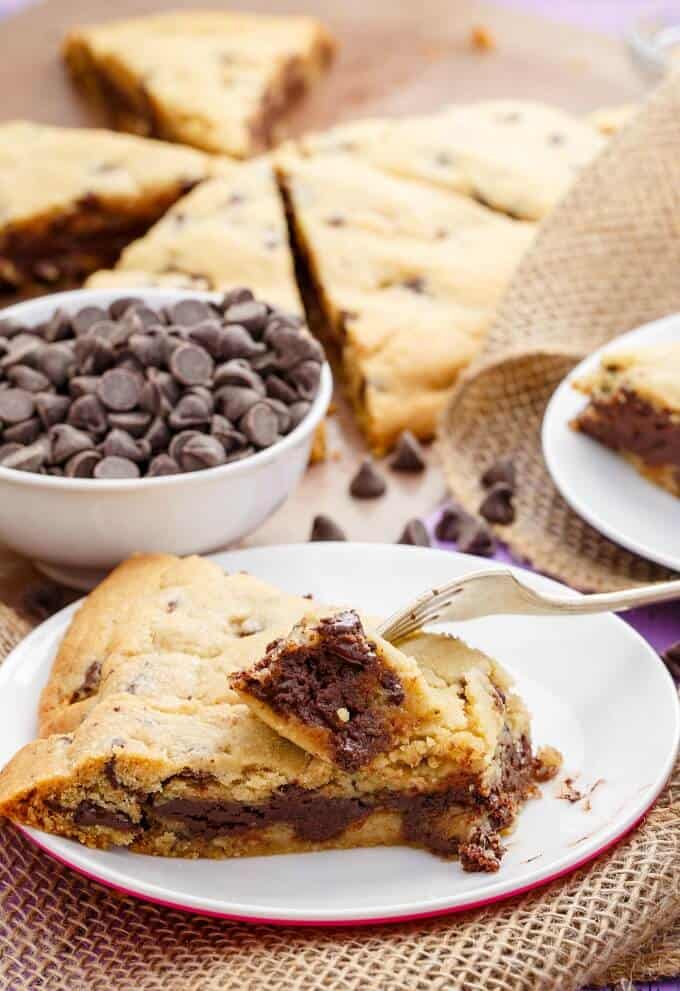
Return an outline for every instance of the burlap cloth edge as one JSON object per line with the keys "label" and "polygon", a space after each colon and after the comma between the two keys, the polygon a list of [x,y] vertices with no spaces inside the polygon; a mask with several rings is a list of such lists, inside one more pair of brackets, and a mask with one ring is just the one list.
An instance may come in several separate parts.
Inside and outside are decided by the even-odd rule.
{"label": "burlap cloth edge", "polygon": [[[603,983],[624,977],[665,976],[679,970],[677,934],[680,930],[680,761],[669,786],[641,826],[609,853],[564,879],[517,899],[473,912],[397,926],[355,929],[290,929],[239,924],[185,914],[119,896],[51,861],[9,824],[0,825],[0,987],[5,991],[78,991],[107,985],[121,991],[233,991],[263,987],[284,991],[431,991],[445,987],[476,991],[572,991],[588,983]],[[27,634],[30,625],[0,602],[0,658]]]}

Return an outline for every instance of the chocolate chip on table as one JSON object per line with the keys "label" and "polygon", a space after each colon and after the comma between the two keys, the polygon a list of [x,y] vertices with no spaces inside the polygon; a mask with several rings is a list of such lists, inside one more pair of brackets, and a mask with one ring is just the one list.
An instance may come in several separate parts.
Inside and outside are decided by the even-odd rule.
{"label": "chocolate chip on table", "polygon": [[151,460],[147,473],[147,477],[156,477],[177,474],[181,472],[180,466],[169,454],[161,453]]}
{"label": "chocolate chip on table", "polygon": [[58,424],[50,428],[49,435],[52,447],[51,460],[58,465],[67,461],[71,456],[84,450],[92,449],[94,444],[90,435],[68,424]]}
{"label": "chocolate chip on table", "polygon": [[468,515],[461,507],[453,506],[445,509],[435,527],[435,537],[442,542],[453,542],[457,541],[460,534],[461,528]]}
{"label": "chocolate chip on table", "polygon": [[407,522],[397,543],[408,545],[430,547],[431,541],[427,530],[421,520],[414,518]]}
{"label": "chocolate chip on table", "polygon": [[680,640],[665,650],[662,655],[662,658],[672,676],[677,680],[680,680]]}
{"label": "chocolate chip on table", "polygon": [[213,436],[199,433],[194,437],[190,438],[183,447],[180,460],[181,466],[185,471],[192,471],[219,466],[225,462],[225,451],[218,439]]}
{"label": "chocolate chip on table", "polygon": [[139,467],[132,461],[124,457],[116,456],[105,456],[95,466],[93,474],[95,478],[104,479],[115,479],[138,478],[140,475]]}
{"label": "chocolate chip on table", "polygon": [[362,463],[350,483],[349,489],[350,493],[354,498],[365,499],[374,498],[382,496],[386,490],[386,484],[382,475],[377,469],[371,458],[367,458]]}
{"label": "chocolate chip on table", "polygon": [[513,503],[513,489],[505,483],[499,482],[491,487],[482,502],[479,508],[480,515],[489,522],[502,525],[511,524],[515,518],[515,511]]}
{"label": "chocolate chip on table", "polygon": [[391,468],[396,471],[415,473],[421,472],[427,467],[421,444],[411,431],[404,431],[399,437],[394,449],[393,455],[389,463]]}
{"label": "chocolate chip on table", "polygon": [[33,415],[35,408],[35,400],[33,394],[22,389],[10,388],[0,391],[0,424],[13,424],[29,418]]}
{"label": "chocolate chip on table", "polygon": [[205,349],[195,344],[182,344],[170,355],[169,368],[174,377],[182,385],[187,386],[207,384],[211,381],[214,368],[214,361]]}
{"label": "chocolate chip on table", "polygon": [[258,448],[265,448],[271,446],[278,438],[278,419],[276,413],[266,401],[260,401],[251,406],[239,421],[239,428],[248,440]]}
{"label": "chocolate chip on table", "polygon": [[492,556],[496,548],[496,542],[491,532],[484,523],[471,516],[467,516],[462,523],[457,542],[458,551],[481,556]]}
{"label": "chocolate chip on table", "polygon": [[97,395],[105,406],[109,409],[116,412],[132,410],[138,402],[141,390],[137,377],[131,372],[125,369],[116,368],[105,372],[99,381],[97,388]]}
{"label": "chocolate chip on table", "polygon": [[310,542],[335,541],[347,541],[347,536],[344,530],[333,520],[328,515],[320,514],[313,518],[311,531],[309,539]]}
{"label": "chocolate chip on table", "polygon": [[500,458],[490,466],[486,470],[481,477],[481,483],[485,488],[489,488],[498,483],[504,483],[514,490],[516,487],[516,471],[513,459],[509,456],[505,456]]}
{"label": "chocolate chip on table", "polygon": [[65,476],[70,477],[78,477],[89,478],[93,477],[95,467],[102,458],[102,454],[95,450],[85,450],[73,455],[65,464],[64,469]]}
{"label": "chocolate chip on table", "polygon": [[82,430],[96,435],[104,433],[108,428],[109,424],[106,410],[97,396],[92,394],[82,396],[72,402],[68,412],[67,421],[70,425]]}

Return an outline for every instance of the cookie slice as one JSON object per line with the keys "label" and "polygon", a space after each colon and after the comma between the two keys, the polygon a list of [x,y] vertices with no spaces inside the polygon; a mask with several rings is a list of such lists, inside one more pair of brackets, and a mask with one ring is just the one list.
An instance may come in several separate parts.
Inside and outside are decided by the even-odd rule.
{"label": "cookie slice", "polygon": [[300,153],[310,156],[342,153],[356,157],[390,174],[418,180],[429,185],[465,194],[496,210],[520,219],[540,220],[556,205],[579,173],[604,146],[605,140],[589,123],[559,109],[537,103],[514,101],[492,101],[470,104],[453,105],[438,113],[425,117],[360,121],[301,138],[297,146]]}
{"label": "cookie slice", "polygon": [[585,410],[570,424],[574,429],[583,432],[624,457],[646,478],[675,495],[680,497],[680,343],[671,342],[605,354],[596,372],[575,382],[574,386],[590,398]]}
{"label": "cookie slice", "polygon": [[164,285],[224,291],[239,285],[248,286],[267,302],[296,313],[303,312],[298,294],[284,211],[270,164],[262,159],[253,162],[235,165],[224,175],[206,182],[178,202],[143,238],[130,244],[122,254],[114,270],[97,272],[87,283],[91,287]]}
{"label": "cookie slice", "polygon": [[327,332],[340,352],[347,391],[371,446],[379,453],[391,446],[405,428],[422,438],[432,437],[439,415],[458,376],[479,351],[501,295],[534,234],[534,224],[514,220],[454,192],[430,188],[420,182],[392,177],[344,152],[309,157],[287,150],[276,157],[297,244],[317,292]]}
{"label": "cookie slice", "polygon": [[308,17],[280,17],[212,11],[192,11],[155,15],[76,29],[66,37],[62,52],[74,80],[88,97],[105,108],[115,127],[238,157],[247,157],[271,145],[284,112],[315,82],[331,60],[335,44],[320,22]]}
{"label": "cookie slice", "polygon": [[83,604],[66,635],[41,702],[41,738],[25,746],[0,773],[0,815],[96,847],[123,846],[136,851],[166,856],[223,857],[406,843],[445,856],[459,856],[465,870],[497,870],[502,856],[502,833],[511,827],[522,804],[534,791],[535,766],[531,749],[529,716],[506,674],[493,661],[452,637],[421,635],[407,641],[408,658],[385,661],[403,682],[406,708],[421,690],[412,665],[418,666],[432,703],[418,727],[351,773],[284,738],[242,703],[230,685],[230,674],[251,669],[273,639],[283,637],[306,616],[317,622],[334,612],[327,606],[285,594],[246,574],[226,575],[212,562],[157,555],[135,558],[118,568]]}
{"label": "cookie slice", "polygon": [[206,177],[220,171],[223,161],[193,150],[96,129],[68,129],[24,122],[11,122],[0,126],[0,301],[6,296],[73,287],[97,268],[113,265],[124,246],[144,233],[177,199]]}
{"label": "cookie slice", "polygon": [[346,771],[354,771],[371,763],[377,755],[393,749],[407,738],[433,709],[426,684],[416,664],[388,643],[368,636],[357,612],[349,610],[321,618],[307,618],[295,627],[289,636],[270,643],[265,656],[252,667],[232,676],[229,682],[241,699],[269,726],[304,749]]}

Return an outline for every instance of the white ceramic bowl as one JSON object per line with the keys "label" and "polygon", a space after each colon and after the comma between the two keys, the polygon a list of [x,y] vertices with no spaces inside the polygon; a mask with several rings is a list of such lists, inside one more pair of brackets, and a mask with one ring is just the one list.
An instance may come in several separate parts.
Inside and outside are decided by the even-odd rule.
{"label": "white ceramic bowl", "polygon": [[[0,467],[0,542],[30,558],[47,573],[78,588],[90,587],[100,576],[135,551],[162,551],[180,554],[203,553],[231,545],[258,527],[285,501],[300,480],[308,461],[315,428],[325,415],[332,393],[332,377],[327,363],[323,368],[319,392],[303,422],[273,446],[238,462],[191,473],[147,479],[121,480],[72,479],[40,475]],[[92,289],[56,294],[17,304],[2,311],[0,317],[32,325],[46,321],[58,306],[71,313],[87,305],[104,306],[127,293],[123,290]],[[220,296],[186,290],[135,289],[128,292],[156,308],[189,297],[214,301]]]}

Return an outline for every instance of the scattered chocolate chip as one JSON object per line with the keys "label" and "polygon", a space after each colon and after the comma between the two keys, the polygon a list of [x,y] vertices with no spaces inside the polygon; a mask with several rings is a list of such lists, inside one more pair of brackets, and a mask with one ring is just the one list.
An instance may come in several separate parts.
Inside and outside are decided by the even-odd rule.
{"label": "scattered chocolate chip", "polygon": [[428,532],[421,520],[414,518],[407,522],[397,543],[400,544],[429,547],[431,543]]}
{"label": "scattered chocolate chip", "polygon": [[89,478],[93,477],[94,469],[103,456],[97,450],[85,450],[74,455],[65,463],[64,470],[64,474],[68,477],[74,477]]}
{"label": "scattered chocolate chip", "polygon": [[367,458],[360,466],[350,483],[349,490],[351,495],[356,498],[363,499],[375,498],[383,495],[386,490],[386,484],[384,479],[373,463],[372,459]]}
{"label": "scattered chocolate chip", "polygon": [[481,478],[481,483],[485,488],[489,488],[498,483],[504,483],[514,490],[516,486],[516,471],[513,459],[507,455],[499,459],[486,469]]}
{"label": "scattered chocolate chip", "polygon": [[680,680],[680,641],[678,641],[665,650],[662,655],[663,660],[672,676],[677,680]]}
{"label": "scattered chocolate chip", "polygon": [[464,553],[488,557],[493,555],[496,547],[496,542],[492,534],[485,524],[471,516],[467,516],[461,526],[457,544],[458,550]]}
{"label": "scattered chocolate chip", "polygon": [[135,478],[139,477],[140,473],[139,467],[132,461],[126,458],[117,456],[106,456],[95,466],[93,474],[95,478],[102,479],[118,479]]}
{"label": "scattered chocolate chip", "polygon": [[249,441],[258,448],[265,448],[271,446],[278,438],[278,420],[275,412],[268,403],[261,401],[252,405],[239,421],[239,428]]}
{"label": "scattered chocolate chip", "polygon": [[177,381],[184,386],[200,385],[211,382],[214,368],[213,360],[205,349],[195,344],[183,344],[174,350],[170,358],[169,365],[170,370]]}
{"label": "scattered chocolate chip", "polygon": [[181,470],[179,465],[169,454],[161,453],[151,460],[147,473],[147,477],[157,477],[167,475],[179,474]]}
{"label": "scattered chocolate chip", "polygon": [[97,388],[97,395],[105,406],[109,409],[116,412],[128,411],[134,408],[140,397],[141,389],[137,377],[131,372],[125,369],[117,368],[106,371],[99,381]]}
{"label": "scattered chocolate chip", "polygon": [[445,509],[435,527],[435,537],[442,542],[454,542],[458,540],[462,525],[468,515],[459,507],[454,506]]}
{"label": "scattered chocolate chip", "polygon": [[393,455],[389,466],[396,471],[418,473],[425,469],[426,463],[420,443],[410,431],[404,431],[400,436],[395,447]]}
{"label": "scattered chocolate chip", "polygon": [[329,541],[347,541],[347,536],[344,530],[334,521],[328,515],[320,514],[314,517],[309,538],[310,542]]}
{"label": "scattered chocolate chip", "polygon": [[502,482],[498,482],[491,487],[479,508],[480,515],[489,522],[503,525],[507,525],[513,522],[515,518],[515,512],[513,502],[513,489],[508,485]]}

